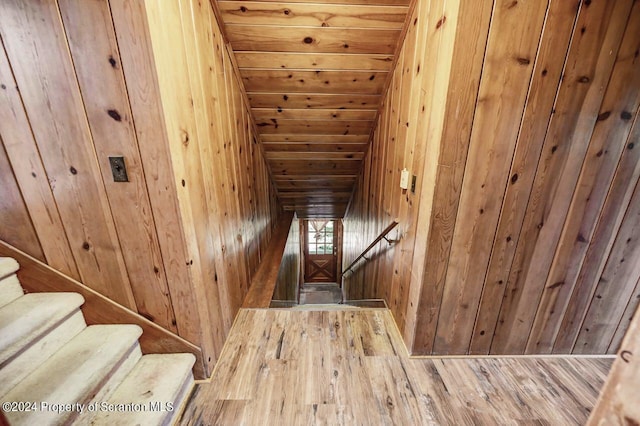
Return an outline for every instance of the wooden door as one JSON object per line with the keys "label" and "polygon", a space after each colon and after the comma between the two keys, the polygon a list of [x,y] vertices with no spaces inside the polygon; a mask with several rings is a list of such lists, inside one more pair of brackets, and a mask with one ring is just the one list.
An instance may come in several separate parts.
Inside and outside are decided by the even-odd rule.
{"label": "wooden door", "polygon": [[338,227],[336,221],[330,220],[309,220],[304,222],[305,258],[305,282],[337,282]]}

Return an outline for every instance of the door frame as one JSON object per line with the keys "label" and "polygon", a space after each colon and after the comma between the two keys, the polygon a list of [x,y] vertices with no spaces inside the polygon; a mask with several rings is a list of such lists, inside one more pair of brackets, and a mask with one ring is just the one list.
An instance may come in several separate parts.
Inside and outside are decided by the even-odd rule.
{"label": "door frame", "polygon": [[[342,278],[343,228],[342,219],[336,218],[316,219],[318,220],[330,220],[334,221],[334,245],[336,248],[334,256],[335,256],[336,272],[336,281],[339,286],[342,287]],[[308,247],[307,243],[308,235],[308,221],[314,219],[302,219],[300,222],[300,233],[302,237],[300,240],[301,246],[300,251],[301,255],[300,280],[299,288],[301,288],[305,282],[306,272],[306,265],[308,253]]]}

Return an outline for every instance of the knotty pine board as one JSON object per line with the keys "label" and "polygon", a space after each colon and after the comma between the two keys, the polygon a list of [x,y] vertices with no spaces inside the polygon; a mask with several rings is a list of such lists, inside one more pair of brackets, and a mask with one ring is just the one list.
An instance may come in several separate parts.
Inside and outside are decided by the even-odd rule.
{"label": "knotty pine board", "polygon": [[245,51],[239,51],[234,54],[241,71],[248,69],[302,69],[325,70],[355,70],[390,71],[393,61],[393,55],[387,54],[324,54],[263,52]]}
{"label": "knotty pine board", "polygon": [[251,110],[256,121],[275,119],[291,119],[314,120],[356,121],[362,120],[369,121],[375,120],[376,110],[356,110],[328,109],[294,109],[272,108],[255,108]]}
{"label": "knotty pine board", "polygon": [[[19,91],[11,70],[4,48],[0,52],[0,113],[5,119],[0,121],[0,134],[2,134],[2,144],[9,162],[3,172],[8,173],[11,167],[14,178],[20,188],[33,188],[22,192],[31,222],[37,234],[44,258],[47,262],[58,270],[75,279],[79,279],[78,270],[48,181]],[[25,235],[13,241],[15,245],[29,244],[30,238]],[[20,248],[34,255],[38,252],[25,246]],[[7,231],[20,229],[20,225],[7,226]],[[8,192],[11,185],[7,183],[5,187]],[[11,241],[5,233],[3,239]],[[6,199],[13,198],[7,194]]]}
{"label": "knotty pine board", "polygon": [[243,70],[242,75],[243,82],[247,92],[267,92],[312,93],[361,94],[376,94],[381,92],[387,76],[387,72],[373,71],[364,72],[354,71],[309,71],[287,70]]}
{"label": "knotty pine board", "polygon": [[226,29],[233,51],[255,51],[278,52],[322,53],[393,54],[401,30],[385,29],[359,29],[355,30],[339,28],[308,28],[286,27],[270,27],[268,32],[261,26],[239,25],[226,26]]}
{"label": "knotty pine board", "polygon": [[306,108],[333,109],[377,109],[379,105],[381,97],[380,95],[362,94],[322,94],[314,93],[310,94],[282,93],[260,93],[248,92],[248,98],[253,108],[281,108],[302,109]]}
{"label": "knotty pine board", "polygon": [[44,260],[44,256],[42,248],[35,230],[31,222],[30,216],[20,191],[4,148],[0,146],[0,182],[1,186],[0,199],[0,217],[2,217],[0,228],[0,239],[14,245],[34,257],[40,260]]}
{"label": "knotty pine board", "polygon": [[407,12],[407,7],[361,5],[357,7],[350,5],[335,5],[245,1],[219,1],[218,5],[225,25],[230,26],[235,24],[279,26],[316,27],[324,28],[328,27],[337,28],[343,27],[352,28],[378,28],[401,29]]}

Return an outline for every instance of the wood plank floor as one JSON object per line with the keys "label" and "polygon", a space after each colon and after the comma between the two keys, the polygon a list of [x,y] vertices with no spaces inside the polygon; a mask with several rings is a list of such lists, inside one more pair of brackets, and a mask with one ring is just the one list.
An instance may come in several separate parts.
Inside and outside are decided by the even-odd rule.
{"label": "wood plank floor", "polygon": [[437,425],[561,425],[584,424],[612,363],[612,358],[541,357],[537,358],[475,358],[423,359],[409,358],[388,309],[373,309],[318,311],[300,311],[271,309],[255,310],[242,309],[239,313],[210,383],[197,384],[179,423],[189,425]]}

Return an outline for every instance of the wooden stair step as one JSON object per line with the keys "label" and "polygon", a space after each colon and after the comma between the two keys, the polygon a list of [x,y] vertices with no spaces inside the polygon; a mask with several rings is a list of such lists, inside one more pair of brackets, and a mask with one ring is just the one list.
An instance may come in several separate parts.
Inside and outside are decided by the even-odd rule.
{"label": "wooden stair step", "polygon": [[0,307],[6,306],[6,305],[23,296],[24,292],[22,287],[18,279],[17,275],[13,274],[1,279],[0,280]]}
{"label": "wooden stair step", "polygon": [[19,270],[19,266],[18,262],[14,259],[9,257],[0,257],[0,280],[15,273]]}
{"label": "wooden stair step", "polygon": [[[10,425],[44,425],[70,423],[79,415],[79,409],[88,410],[88,406],[92,401],[99,402],[105,401],[117,386],[131,371],[141,356],[138,340],[143,331],[140,327],[133,325],[94,325],[86,328],[36,369],[3,397],[3,401],[35,401],[38,405],[37,411],[9,412],[5,413]],[[69,404],[67,407],[52,404]]]}
{"label": "wooden stair step", "polygon": [[76,293],[36,293],[24,295],[0,309],[0,368],[4,367],[7,362],[62,323],[76,312],[84,302],[84,298]]}
{"label": "wooden stair step", "polygon": [[[152,354],[143,356],[130,373],[112,394],[107,403],[112,406],[125,406],[133,404],[132,408],[137,408],[128,412],[100,411],[92,421],[92,424],[127,425],[143,424],[148,425],[169,425],[180,411],[180,405],[191,390],[194,382],[191,370],[195,362],[195,357],[191,354]],[[85,424],[82,416],[75,424]]]}

